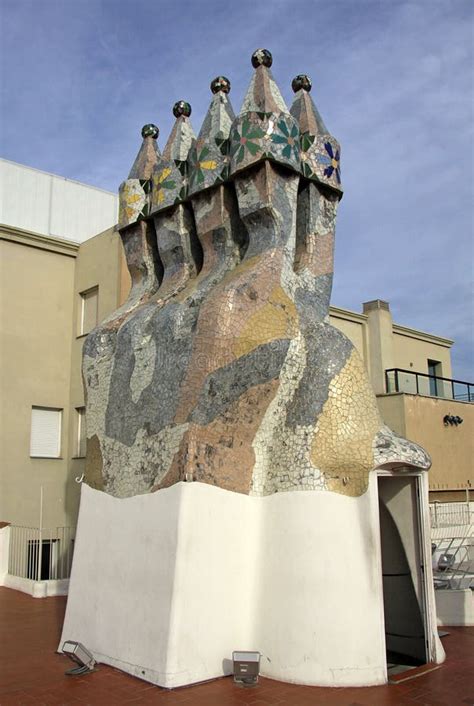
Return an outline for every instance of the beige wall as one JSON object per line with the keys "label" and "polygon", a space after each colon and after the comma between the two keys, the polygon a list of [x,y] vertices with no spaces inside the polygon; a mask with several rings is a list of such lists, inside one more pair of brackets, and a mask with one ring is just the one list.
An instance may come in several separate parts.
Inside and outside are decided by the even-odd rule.
{"label": "beige wall", "polygon": [[406,436],[404,394],[392,394],[390,395],[377,395],[377,402],[382,419],[389,427],[402,436]]}
{"label": "beige wall", "polygon": [[[474,404],[450,401],[438,398],[400,393],[391,395],[378,396],[377,400],[384,421],[397,432],[418,443],[428,451],[432,459],[432,466],[429,472],[429,483],[430,491],[456,491],[458,495],[450,497],[437,497],[437,499],[453,500],[466,498],[461,491],[467,487],[474,487],[474,469],[473,465],[474,449]],[[461,417],[464,422],[458,426],[444,425],[443,418],[448,414]]]}
{"label": "beige wall", "polygon": [[[70,447],[72,451],[70,462],[71,472],[74,477],[81,477],[85,466],[85,459],[73,457],[77,436],[77,423],[76,408],[84,406],[84,398],[81,369],[82,363],[82,348],[86,335],[78,335],[80,331],[81,293],[98,285],[98,318],[99,322],[116,309],[120,303],[126,278],[123,273],[124,261],[122,248],[119,235],[111,228],[81,244],[76,262],[73,295],[73,315],[72,326],[73,336],[71,354],[70,403],[71,423],[69,433]],[[68,487],[67,504],[73,517],[77,516],[79,497],[79,484],[72,484]]]}
{"label": "beige wall", "polygon": [[368,367],[368,350],[366,316],[334,307],[330,307],[330,323],[342,332],[350,339]]}
{"label": "beige wall", "polygon": [[[430,490],[458,490],[467,486],[469,482],[474,486],[474,469],[473,465],[474,451],[474,405],[469,403],[457,402],[430,397],[411,395],[405,395],[406,425],[407,436],[420,444],[428,450],[432,458],[433,463],[430,473]],[[448,414],[459,416],[463,419],[463,423],[458,426],[444,425],[443,418]]]}
{"label": "beige wall", "polygon": [[404,329],[395,325],[393,338],[394,346],[395,367],[423,373],[428,373],[428,359],[441,362],[442,368],[441,376],[450,378],[452,375],[450,350],[452,343],[449,339],[436,340],[427,333],[424,337],[422,333],[417,334],[409,329]]}
{"label": "beige wall", "polygon": [[[68,445],[70,362],[72,333],[72,301],[75,255],[70,245],[64,249],[57,243],[55,252],[51,249],[42,249],[31,244],[36,241],[27,238],[25,243],[4,239],[0,240],[1,274],[0,280],[1,296],[1,415],[0,438],[2,458],[0,476],[0,520],[18,524],[37,525],[39,520],[40,488],[44,491],[44,526],[69,524],[64,490],[70,479],[68,465],[69,450]],[[63,409],[61,449],[61,458],[47,459],[29,458],[32,405]]]}
{"label": "beige wall", "polygon": [[81,244],[76,262],[73,295],[73,318],[72,323],[73,337],[71,367],[71,404],[80,407],[84,402],[81,373],[82,347],[86,335],[80,335],[81,293],[98,285],[98,318],[99,322],[118,307],[120,297],[122,274],[122,250],[119,236],[112,228]]}

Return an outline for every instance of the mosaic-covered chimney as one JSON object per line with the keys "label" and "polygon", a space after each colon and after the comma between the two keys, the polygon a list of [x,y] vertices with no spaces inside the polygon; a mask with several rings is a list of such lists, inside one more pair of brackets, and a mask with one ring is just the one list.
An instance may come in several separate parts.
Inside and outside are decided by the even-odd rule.
{"label": "mosaic-covered chimney", "polygon": [[310,95],[311,79],[302,73],[293,80],[294,101],[289,110],[271,73],[272,55],[261,48],[252,55],[254,73],[239,114],[235,116],[229,99],[230,81],[221,75],[211,82],[212,100],[197,139],[190,124],[191,105],[181,100],[173,108],[176,121],[162,154],[157,147],[158,130],[153,124],[143,127],[143,143],[129,176],[120,189],[120,232],[133,285],[128,301],[88,337],[84,350],[83,368],[87,399],[87,483],[116,496],[125,497],[157,490],[181,481],[196,481],[243,494],[264,495],[290,490],[331,491],[357,497],[366,491],[371,470],[396,464],[428,469],[430,460],[422,448],[393,434],[381,420],[363,362],[349,340],[329,323],[336,213],[342,193],[339,144],[328,131]]}

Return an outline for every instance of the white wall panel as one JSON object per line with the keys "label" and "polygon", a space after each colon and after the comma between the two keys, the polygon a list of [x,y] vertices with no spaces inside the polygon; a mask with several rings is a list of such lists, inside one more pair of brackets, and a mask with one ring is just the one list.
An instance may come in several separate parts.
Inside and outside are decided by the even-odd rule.
{"label": "white wall panel", "polygon": [[77,242],[82,242],[113,226],[117,221],[118,198],[115,194],[5,160],[0,160],[0,223],[40,234],[47,235]]}
{"label": "white wall panel", "polygon": [[0,214],[0,222],[8,225],[42,234],[49,235],[49,220],[51,179],[50,175],[9,162],[0,160],[2,203]]}
{"label": "white wall panel", "polygon": [[50,235],[81,242],[113,226],[117,220],[117,196],[76,182],[52,177],[52,199],[51,208]]}

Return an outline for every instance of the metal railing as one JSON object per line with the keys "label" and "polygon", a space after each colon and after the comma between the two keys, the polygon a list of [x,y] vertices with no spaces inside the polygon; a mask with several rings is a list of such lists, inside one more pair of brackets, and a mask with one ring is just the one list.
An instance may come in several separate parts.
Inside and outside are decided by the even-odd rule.
{"label": "metal railing", "polygon": [[474,539],[471,526],[464,537],[447,537],[433,543],[432,548],[433,574],[435,589],[468,589],[474,587]]}
{"label": "metal railing", "polygon": [[458,526],[465,526],[474,524],[474,512],[471,510],[468,502],[461,502],[443,503],[435,502],[430,505],[430,514],[431,526],[433,529],[438,528]]}
{"label": "metal railing", "polygon": [[431,535],[432,541],[432,564],[435,589],[466,589],[474,587],[474,513],[471,509],[472,504],[465,502],[443,503],[437,502],[430,504]]}
{"label": "metal railing", "polygon": [[69,527],[61,527],[45,529],[17,526],[12,525],[10,529],[10,538],[8,571],[10,575],[37,581],[44,580],[50,580],[65,579],[70,577],[74,547],[75,528]]}
{"label": "metal railing", "polygon": [[467,402],[474,402],[474,383],[468,382],[426,374],[398,368],[394,368],[385,370],[386,393],[403,392],[411,394],[418,394]]}

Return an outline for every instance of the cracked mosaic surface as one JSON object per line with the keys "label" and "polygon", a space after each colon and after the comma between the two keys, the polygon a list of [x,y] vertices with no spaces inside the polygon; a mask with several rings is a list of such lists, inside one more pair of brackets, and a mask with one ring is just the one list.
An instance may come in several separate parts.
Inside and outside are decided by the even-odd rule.
{"label": "cracked mosaic surface", "polygon": [[429,458],[422,448],[394,434],[382,423],[365,368],[351,342],[327,322],[332,283],[336,213],[341,194],[339,145],[329,133],[308,93],[312,82],[298,78],[293,106],[289,112],[270,72],[271,58],[261,49],[253,59],[256,69],[239,116],[235,118],[227,95],[231,84],[221,76],[212,83],[213,99],[197,139],[189,123],[190,106],[175,111],[176,121],[162,156],[156,146],[157,129],[144,131],[144,142],[127,181],[121,188],[121,234],[133,286],[127,302],[88,336],[84,346],[83,372],[87,398],[87,483],[119,497],[158,490],[183,480],[195,480],[242,493],[262,495],[293,490],[332,491],[357,497],[366,491],[370,471],[379,466],[429,467]]}

